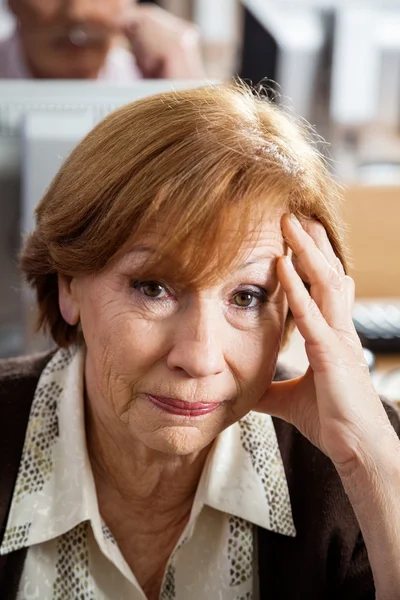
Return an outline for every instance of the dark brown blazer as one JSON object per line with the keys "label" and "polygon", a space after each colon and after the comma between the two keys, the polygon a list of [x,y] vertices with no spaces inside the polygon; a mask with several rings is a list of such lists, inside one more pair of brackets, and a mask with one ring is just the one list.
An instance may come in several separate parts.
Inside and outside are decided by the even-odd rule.
{"label": "dark brown blazer", "polygon": [[[260,600],[375,600],[375,593],[373,579],[366,550],[359,527],[338,475],[330,460],[297,431],[294,427],[279,419],[273,418],[288,483],[294,522],[298,535],[293,538],[259,528],[257,533],[260,592]],[[33,395],[41,373],[52,354],[50,353],[0,362],[0,542],[3,537],[22,451]],[[27,550],[21,550],[0,558],[0,600],[15,600]],[[400,435],[400,420],[398,412],[392,405],[384,403],[390,420],[398,435]],[[279,365],[275,380],[290,379],[294,373]]]}

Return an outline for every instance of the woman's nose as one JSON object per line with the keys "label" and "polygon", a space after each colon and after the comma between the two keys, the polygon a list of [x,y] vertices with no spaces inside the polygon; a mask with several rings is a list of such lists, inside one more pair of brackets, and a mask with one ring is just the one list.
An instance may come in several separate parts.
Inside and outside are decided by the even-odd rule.
{"label": "woman's nose", "polygon": [[225,369],[224,344],[224,338],[222,327],[217,325],[221,322],[222,316],[216,316],[212,317],[208,315],[197,316],[194,320],[182,319],[175,332],[173,346],[168,355],[167,360],[168,367],[173,370],[182,370],[189,376],[195,378],[203,378],[221,373]]}

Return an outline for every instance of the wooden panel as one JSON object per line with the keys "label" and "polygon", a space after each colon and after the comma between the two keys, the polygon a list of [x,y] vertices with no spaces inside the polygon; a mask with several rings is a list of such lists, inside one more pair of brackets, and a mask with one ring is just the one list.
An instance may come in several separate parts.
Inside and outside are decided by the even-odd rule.
{"label": "wooden panel", "polygon": [[355,280],[357,297],[400,297],[400,187],[357,187],[348,189],[345,193],[345,200],[342,208],[344,220],[348,227],[347,241],[353,261],[353,268],[350,273]]}

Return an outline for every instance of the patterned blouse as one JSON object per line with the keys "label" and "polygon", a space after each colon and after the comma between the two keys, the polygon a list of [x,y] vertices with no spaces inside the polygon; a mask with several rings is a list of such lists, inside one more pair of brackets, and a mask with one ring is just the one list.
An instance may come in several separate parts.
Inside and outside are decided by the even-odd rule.
{"label": "patterned blouse", "polygon": [[[25,442],[7,525],[0,552],[6,554],[24,547],[28,548],[17,600],[145,600],[144,593],[126,562],[113,536],[100,515],[93,476],[85,439],[83,390],[84,348],[73,347],[56,353],[42,373],[35,393],[28,424]],[[208,457],[196,493],[189,521],[169,559],[162,582],[160,600],[250,600],[258,598],[257,551],[254,542],[255,525],[289,536],[296,536],[284,469],[271,416],[249,413],[244,419],[228,428],[218,436]]]}

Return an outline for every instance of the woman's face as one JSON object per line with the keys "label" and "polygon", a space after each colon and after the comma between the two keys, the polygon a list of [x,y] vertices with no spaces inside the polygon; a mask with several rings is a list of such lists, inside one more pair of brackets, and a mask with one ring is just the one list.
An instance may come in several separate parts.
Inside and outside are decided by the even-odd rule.
{"label": "woman's face", "polygon": [[257,245],[252,241],[240,248],[243,264],[212,286],[201,291],[177,290],[166,280],[141,279],[141,266],[152,251],[151,238],[137,245],[106,272],[97,275],[74,278],[68,285],[60,284],[60,305],[63,314],[79,314],[87,347],[86,362],[86,387],[92,409],[105,424],[118,423],[136,440],[155,450],[171,454],[188,454],[204,448],[224,429],[254,408],[272,380],[287,313],[287,302],[276,277],[276,259],[285,252],[280,227],[280,215],[265,221],[260,227]]}
{"label": "woman's face", "polygon": [[9,0],[10,7],[16,16],[19,24],[19,31],[29,65],[34,75],[41,78],[95,78],[103,65],[115,34],[114,29],[115,18],[130,4],[130,0]]}

